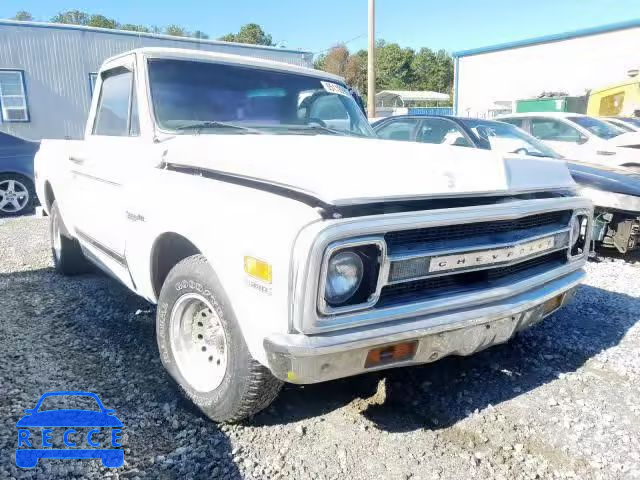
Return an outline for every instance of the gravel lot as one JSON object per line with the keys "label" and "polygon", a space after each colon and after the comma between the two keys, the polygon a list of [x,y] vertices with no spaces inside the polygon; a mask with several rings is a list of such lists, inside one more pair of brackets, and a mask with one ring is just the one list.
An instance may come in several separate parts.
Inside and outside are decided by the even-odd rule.
{"label": "gravel lot", "polygon": [[[431,365],[364,376],[307,387],[287,386],[273,406],[244,425],[219,426],[209,422],[179,396],[160,365],[154,334],[154,312],[150,306],[107,277],[95,274],[68,279],[52,273],[46,219],[29,218],[0,221],[0,478],[324,478],[330,479],[567,478],[640,478],[640,286],[638,266],[614,259],[588,264],[589,278],[571,305],[509,343],[467,358],[449,358]],[[16,421],[48,390],[92,390],[124,422],[125,467],[115,470],[103,469],[99,461],[43,460],[32,470],[18,470],[12,459],[17,442]]]}

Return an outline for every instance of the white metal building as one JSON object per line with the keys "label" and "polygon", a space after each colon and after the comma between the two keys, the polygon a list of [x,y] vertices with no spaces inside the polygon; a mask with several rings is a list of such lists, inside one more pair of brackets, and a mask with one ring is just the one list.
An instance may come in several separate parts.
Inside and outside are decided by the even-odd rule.
{"label": "white metal building", "polygon": [[312,66],[314,56],[310,52],[171,36],[70,25],[0,20],[0,131],[33,140],[45,138],[78,138],[82,136],[96,74],[102,62],[107,58],[131,49],[148,46],[156,46],[199,49],[233,54],[246,55],[308,67]]}
{"label": "white metal building", "polygon": [[510,110],[518,99],[535,98],[543,92],[565,92],[571,95],[582,96],[588,90],[625,80],[628,70],[640,67],[640,19],[626,22],[469,50],[454,53],[455,65],[454,110],[458,115],[487,117]]}

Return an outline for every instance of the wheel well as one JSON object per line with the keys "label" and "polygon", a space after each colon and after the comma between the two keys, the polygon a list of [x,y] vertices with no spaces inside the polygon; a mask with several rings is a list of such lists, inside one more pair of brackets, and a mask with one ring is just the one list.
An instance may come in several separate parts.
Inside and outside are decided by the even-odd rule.
{"label": "wheel well", "polygon": [[176,264],[188,257],[201,253],[196,246],[184,237],[176,233],[164,233],[156,241],[152,250],[151,267],[151,277],[154,294],[158,298],[164,282],[170,271]]}
{"label": "wheel well", "polygon": [[45,186],[45,202],[47,209],[47,211],[51,212],[51,208],[55,200],[55,196],[53,192],[53,190],[50,183],[46,181]]}

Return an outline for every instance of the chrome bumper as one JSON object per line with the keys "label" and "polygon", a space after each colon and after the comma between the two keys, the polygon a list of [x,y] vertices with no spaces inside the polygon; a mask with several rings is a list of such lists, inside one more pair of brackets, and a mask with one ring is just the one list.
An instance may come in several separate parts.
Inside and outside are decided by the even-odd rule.
{"label": "chrome bumper", "polygon": [[[517,332],[542,320],[545,316],[543,303],[563,293],[562,305],[566,304],[572,297],[578,284],[584,280],[585,271],[577,270],[541,286],[502,300],[472,308],[461,309],[418,317],[410,321],[400,321],[310,336],[301,334],[278,334],[267,337],[264,342],[269,366],[274,375],[285,381],[301,384],[315,383],[388,368],[432,362],[449,355],[469,355],[493,345],[506,342]],[[404,341],[418,341],[416,354],[409,360],[365,369],[365,362],[368,352],[373,348]]]}

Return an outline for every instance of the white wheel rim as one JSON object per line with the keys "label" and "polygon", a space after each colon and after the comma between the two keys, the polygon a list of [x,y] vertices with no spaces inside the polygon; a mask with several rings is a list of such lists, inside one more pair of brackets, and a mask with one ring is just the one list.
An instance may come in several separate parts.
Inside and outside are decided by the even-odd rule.
{"label": "white wheel rim", "polygon": [[7,213],[15,213],[19,212],[25,208],[29,201],[29,192],[25,185],[20,181],[13,179],[0,181],[0,211]]}
{"label": "white wheel rim", "polygon": [[190,387],[199,392],[209,392],[217,388],[221,383],[225,375],[228,361],[227,341],[225,332],[219,317],[209,300],[196,293],[190,293],[182,296],[178,299],[171,312],[169,331],[171,349],[180,373]]}

